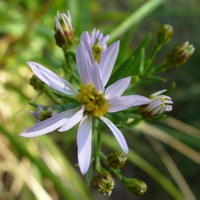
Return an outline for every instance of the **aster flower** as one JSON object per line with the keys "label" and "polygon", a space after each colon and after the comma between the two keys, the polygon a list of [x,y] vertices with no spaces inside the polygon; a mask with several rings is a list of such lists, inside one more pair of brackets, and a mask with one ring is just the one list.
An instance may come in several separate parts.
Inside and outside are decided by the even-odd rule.
{"label": "aster flower", "polygon": [[77,135],[78,157],[79,168],[82,174],[86,173],[89,167],[91,158],[92,126],[92,118],[97,117],[105,123],[114,135],[120,146],[125,153],[128,153],[128,147],[125,138],[121,132],[109,119],[104,116],[107,112],[112,113],[127,109],[133,106],[138,106],[147,104],[151,101],[147,98],[139,95],[134,95],[122,96],[123,92],[126,90],[130,83],[131,79],[130,77],[120,79],[105,89],[105,86],[108,81],[118,53],[119,42],[113,43],[105,55],[104,62],[101,62],[101,68],[97,62],[92,63],[85,44],[81,40],[81,42],[77,49],[76,58],[78,70],[81,80],[80,91],[77,91],[75,87],[65,80],[48,69],[37,63],[33,62],[28,62],[29,66],[38,78],[39,78],[49,86],[59,92],[68,95],[72,95],[80,103],[79,107],[70,110],[66,110],[58,114],[38,123],[32,127],[19,134],[24,137],[34,137],[46,134],[53,131],[57,130],[61,132],[67,131],[79,123],[79,126]]}
{"label": "aster flower", "polygon": [[108,41],[109,37],[109,35],[104,36],[103,33],[100,32],[100,30],[96,30],[94,27],[92,34],[90,35],[87,31],[83,32],[81,36],[81,40],[84,44],[87,49],[87,50],[89,53],[90,58],[92,62],[92,63],[96,60],[99,64],[100,62],[102,57],[107,48],[107,46],[106,42]]}
{"label": "aster flower", "polygon": [[172,106],[173,102],[171,98],[170,96],[169,98],[169,96],[162,94],[168,90],[164,89],[159,91],[158,91],[150,95],[150,97],[151,103],[142,111],[145,113],[150,113],[151,116],[155,116],[172,110]]}
{"label": "aster flower", "polygon": [[68,14],[57,12],[57,14],[55,18],[54,26],[55,32],[55,36],[56,44],[62,48],[69,48],[73,42],[74,38],[74,32],[72,24],[71,16],[69,11],[66,13]]}

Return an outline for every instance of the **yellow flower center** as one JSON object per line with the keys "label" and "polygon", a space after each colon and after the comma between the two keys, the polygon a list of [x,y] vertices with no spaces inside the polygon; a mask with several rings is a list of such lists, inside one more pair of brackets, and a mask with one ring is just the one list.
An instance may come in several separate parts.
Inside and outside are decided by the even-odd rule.
{"label": "yellow flower center", "polygon": [[90,84],[86,86],[85,86],[81,84],[80,87],[80,92],[76,95],[76,99],[85,106],[85,111],[93,116],[98,117],[103,116],[108,110],[110,105],[107,99],[105,99],[104,95],[100,93],[95,89],[94,85]]}
{"label": "yellow flower center", "polygon": [[94,54],[94,58],[99,64],[101,59],[101,54],[103,50],[101,46],[98,44],[96,44],[92,46],[93,56]]}

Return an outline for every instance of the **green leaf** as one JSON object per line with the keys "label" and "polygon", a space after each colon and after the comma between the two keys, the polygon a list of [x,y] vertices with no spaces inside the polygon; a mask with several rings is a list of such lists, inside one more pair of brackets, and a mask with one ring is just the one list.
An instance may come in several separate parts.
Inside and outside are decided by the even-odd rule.
{"label": "green leaf", "polygon": [[143,55],[143,51],[148,47],[151,41],[152,35],[153,34],[149,33],[146,38],[142,41],[138,47],[132,55],[131,57],[126,60],[117,68],[115,68],[113,75],[110,80],[109,83],[112,83],[120,79],[121,78],[129,76],[138,75],[140,74],[140,69],[141,57],[144,59],[142,56]]}
{"label": "green leaf", "polygon": [[161,77],[151,75],[144,77],[144,78],[139,80],[139,84],[148,85],[152,84],[157,82],[166,83],[166,79]]}
{"label": "green leaf", "polygon": [[165,2],[165,0],[150,0],[145,3],[139,8],[135,11],[120,24],[111,32],[110,37],[110,41],[113,41],[128,30],[132,27],[138,24],[146,17],[157,8]]}
{"label": "green leaf", "polygon": [[113,83],[114,82],[123,77],[127,77],[127,76],[131,75],[133,70],[131,66],[132,66],[135,60],[135,58],[133,57],[128,58],[126,61],[124,61],[120,66],[111,78],[109,82]]}

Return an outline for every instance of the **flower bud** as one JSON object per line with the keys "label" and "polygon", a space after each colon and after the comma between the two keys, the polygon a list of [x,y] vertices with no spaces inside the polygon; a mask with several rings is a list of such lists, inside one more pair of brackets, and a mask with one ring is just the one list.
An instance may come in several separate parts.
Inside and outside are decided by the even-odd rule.
{"label": "flower bud", "polygon": [[33,86],[34,89],[38,91],[42,91],[44,87],[44,85],[43,81],[40,80],[36,75],[32,75],[32,76],[29,81],[30,85]]}
{"label": "flower bud", "polygon": [[171,39],[173,35],[173,28],[172,26],[168,24],[165,24],[161,26],[156,35],[156,39],[157,43],[163,45],[169,42]]}
{"label": "flower bud", "polygon": [[68,48],[73,44],[74,40],[74,32],[71,21],[72,22],[70,13],[68,10],[67,14],[63,13],[61,13],[57,12],[57,14],[55,18],[55,23],[54,25],[55,33],[54,37],[55,35],[56,44],[60,47],[64,49]]}
{"label": "flower bud", "polygon": [[124,182],[126,187],[132,192],[137,195],[143,195],[147,190],[147,186],[145,182],[144,184],[144,182],[137,179],[131,178],[126,178]]}
{"label": "flower bud", "polygon": [[125,165],[127,158],[126,154],[125,154],[122,152],[118,153],[114,153],[110,154],[107,158],[107,163],[109,167],[117,168],[121,168]]}
{"label": "flower bud", "polygon": [[180,66],[181,65],[186,63],[193,53],[195,49],[194,46],[187,41],[187,42],[184,43],[178,46],[171,50],[171,51],[168,56],[166,61],[166,65],[170,66],[172,65],[176,67]]}
{"label": "flower bud", "polygon": [[94,186],[98,191],[99,192],[106,196],[110,196],[114,187],[114,180],[111,175],[110,173],[106,172],[102,172],[98,174],[94,177],[94,183],[93,181]]}
{"label": "flower bud", "polygon": [[147,105],[140,107],[141,115],[146,118],[151,118],[161,114],[165,112],[168,112],[172,110],[172,106],[173,102],[171,98],[171,97],[162,94],[168,90],[164,89],[156,92],[150,95],[149,99],[152,101]]}

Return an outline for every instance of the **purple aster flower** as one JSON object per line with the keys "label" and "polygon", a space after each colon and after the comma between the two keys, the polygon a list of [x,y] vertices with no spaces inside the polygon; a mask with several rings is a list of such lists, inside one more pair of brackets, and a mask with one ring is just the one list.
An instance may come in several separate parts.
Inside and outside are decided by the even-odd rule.
{"label": "purple aster flower", "polygon": [[46,134],[53,131],[57,130],[61,132],[67,131],[79,123],[79,126],[77,135],[78,157],[78,162],[81,173],[85,174],[89,167],[91,158],[92,138],[92,118],[97,117],[105,123],[111,131],[125,153],[128,153],[128,147],[125,138],[121,132],[109,119],[104,116],[107,112],[112,113],[127,109],[133,106],[138,106],[147,104],[151,101],[147,98],[139,95],[132,95],[122,96],[123,92],[126,90],[130,83],[131,79],[130,77],[120,79],[105,89],[105,86],[111,74],[118,52],[119,46],[119,42],[113,43],[107,50],[100,64],[101,66],[96,62],[92,63],[87,48],[83,42],[81,42],[77,49],[76,58],[78,70],[81,80],[80,91],[77,91],[70,83],[43,66],[34,62],[28,62],[29,66],[38,78],[39,78],[49,86],[57,91],[67,95],[72,95],[76,100],[80,102],[80,106],[74,109],[64,111],[58,114],[38,123],[32,127],[19,134],[24,137],[34,137]]}

